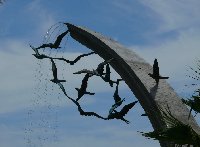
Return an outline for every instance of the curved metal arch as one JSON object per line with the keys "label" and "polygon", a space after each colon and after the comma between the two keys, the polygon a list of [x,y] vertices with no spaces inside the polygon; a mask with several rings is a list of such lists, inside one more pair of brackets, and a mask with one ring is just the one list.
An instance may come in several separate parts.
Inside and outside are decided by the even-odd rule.
{"label": "curved metal arch", "polygon": [[[69,30],[71,37],[80,43],[94,51],[105,60],[112,58],[116,59],[110,64],[115,70],[122,78],[126,83],[139,101],[141,105],[145,111],[155,131],[156,130],[166,128],[166,122],[161,121],[163,120],[156,112],[161,111],[157,108],[165,108],[168,106],[173,116],[185,124],[190,124],[195,131],[200,135],[200,129],[193,116],[188,120],[189,111],[185,105],[182,102],[180,98],[176,93],[172,87],[164,80],[160,80],[159,84],[156,87],[155,81],[147,74],[152,72],[152,66],[134,52],[126,48],[117,42],[98,33],[90,30],[86,28],[74,25],[69,23],[65,23]],[[170,146],[169,144],[160,142],[162,147],[165,146]]]}

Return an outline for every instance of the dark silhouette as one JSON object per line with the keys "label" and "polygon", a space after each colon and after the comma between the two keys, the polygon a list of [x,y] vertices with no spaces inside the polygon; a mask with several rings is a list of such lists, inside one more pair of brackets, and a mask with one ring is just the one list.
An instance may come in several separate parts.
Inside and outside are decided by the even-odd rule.
{"label": "dark silhouette", "polygon": [[145,113],[140,116],[147,116],[147,114]]}
{"label": "dark silhouette", "polygon": [[78,102],[73,99],[69,97],[68,98],[76,104],[78,108],[78,110],[80,113],[80,115],[89,116],[94,116],[98,118],[100,118],[106,120],[108,119],[101,116],[94,112],[87,112],[83,111],[83,110]]}
{"label": "dark silhouette", "polygon": [[87,73],[84,78],[83,77],[82,83],[80,88],[75,88],[78,92],[78,98],[75,100],[77,101],[85,94],[94,95],[95,93],[88,92],[86,91],[88,83],[87,85],[87,83],[90,76],[91,75]]}
{"label": "dark silhouette", "polygon": [[95,75],[96,75],[96,71],[94,70],[92,71],[87,69],[83,69],[79,71],[72,74],[82,74],[83,73],[90,74],[90,76]]}
{"label": "dark silhouette", "polygon": [[91,75],[92,77],[94,75],[102,77],[102,75],[104,75],[106,74],[102,72],[104,72],[104,65],[105,65],[110,62],[112,61],[110,60],[114,60],[112,59],[114,58],[110,59],[100,63],[95,70],[93,69],[92,71],[87,69],[84,69],[80,71],[73,73],[74,74],[78,74],[87,73]]}
{"label": "dark silhouette", "polygon": [[57,84],[58,83],[62,82],[66,82],[66,80],[59,80],[57,77],[57,68],[55,62],[54,63],[53,59],[51,59],[52,64],[52,68],[54,80],[53,78],[51,81]]}
{"label": "dark silhouette", "polygon": [[52,48],[56,49],[61,48],[60,45],[61,42],[64,37],[69,31],[68,29],[67,31],[66,31],[58,36],[55,42],[54,43],[44,44],[39,47],[35,48],[38,49],[44,48],[48,47],[52,49]]}
{"label": "dark silhouette", "polygon": [[81,59],[81,58],[95,53],[96,52],[92,52],[85,54],[83,54],[77,57],[76,58],[75,60],[71,61],[64,58],[55,58],[42,54],[39,53],[38,49],[33,47],[33,46],[30,45],[30,46],[35,52],[36,53],[31,55],[33,55],[38,59],[42,59],[46,58],[53,59],[62,60],[68,63],[70,63],[70,65],[73,65]]}
{"label": "dark silhouette", "polygon": [[83,57],[88,56],[92,54],[95,54],[95,52],[91,52],[89,53],[80,55],[77,57],[72,61],[68,60],[64,58],[52,58],[55,59],[62,60],[70,64],[71,65],[73,65],[77,62]]}
{"label": "dark silhouette", "polygon": [[112,88],[113,86],[113,84],[117,82],[116,81],[112,81],[110,78],[110,72],[111,74],[110,69],[110,67],[108,63],[106,65],[106,72],[104,78],[102,75],[102,78],[104,81],[109,83]]}
{"label": "dark silhouette", "polygon": [[97,68],[96,70],[98,75],[102,76],[103,75],[104,75],[103,71],[104,73],[104,65],[108,64],[109,63],[114,59],[112,58],[110,59],[100,63]]}
{"label": "dark silhouette", "polygon": [[52,58],[43,54],[40,54],[38,50],[39,49],[37,49],[30,45],[30,46],[35,52],[36,53],[31,55],[33,55],[38,59],[50,58]]}
{"label": "dark silhouette", "polygon": [[187,99],[189,100],[181,99],[183,103],[189,106],[190,108],[191,106],[188,118],[189,120],[191,113],[191,111],[194,110],[196,114],[199,113],[200,113],[200,97],[198,96],[194,96],[193,94],[192,98],[194,99]]}
{"label": "dark silhouette", "polygon": [[170,77],[164,77],[160,76],[159,72],[159,68],[158,64],[157,59],[154,60],[153,69],[153,74],[149,73],[148,75],[154,79],[155,79],[156,83],[158,84],[159,83],[159,79],[167,79]]}
{"label": "dark silhouette", "polygon": [[114,113],[110,113],[108,116],[108,119],[121,119],[121,120],[126,122],[127,124],[131,123],[129,121],[124,118],[124,117],[128,112],[138,101],[136,101],[131,103],[130,103],[126,105],[122,108],[120,112],[116,112],[118,111],[114,110],[113,109]]}
{"label": "dark silhouette", "polygon": [[59,82],[57,83],[65,95],[68,97],[68,96],[62,83]]}
{"label": "dark silhouette", "polygon": [[121,79],[117,79],[117,82],[116,89],[113,96],[115,103],[115,105],[114,103],[109,111],[109,115],[111,113],[124,102],[122,101],[125,101],[125,98],[123,99],[122,100],[118,93],[118,89],[119,81],[123,80]]}

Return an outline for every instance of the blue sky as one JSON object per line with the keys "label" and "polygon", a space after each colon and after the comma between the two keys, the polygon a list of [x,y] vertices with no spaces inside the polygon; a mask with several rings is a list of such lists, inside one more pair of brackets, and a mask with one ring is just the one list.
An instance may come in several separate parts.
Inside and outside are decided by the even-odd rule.
{"label": "blue sky", "polygon": [[[196,60],[199,59],[200,49],[200,16],[200,0],[182,0],[178,1],[170,0],[137,0],[127,1],[115,0],[109,1],[103,0],[99,1],[95,0],[75,0],[71,1],[67,0],[52,1],[42,0],[34,0],[30,1],[24,0],[7,0],[4,4],[0,6],[0,53],[1,65],[0,69],[1,77],[0,94],[1,103],[0,104],[0,143],[2,147],[48,147],[59,146],[57,147],[71,146],[75,147],[94,146],[100,147],[105,146],[113,147],[130,146],[147,146],[154,147],[159,146],[157,141],[147,139],[141,136],[137,131],[151,131],[152,127],[147,118],[139,116],[144,112],[138,103],[125,118],[132,122],[128,125],[123,122],[115,120],[107,121],[100,120],[92,117],[83,117],[79,115],[75,106],[68,100],[64,96],[58,87],[48,80],[52,78],[50,62],[48,60],[40,61],[36,60],[32,55],[33,52],[29,46],[29,44],[36,46],[41,44],[48,29],[57,22],[69,22],[76,25],[84,26],[116,40],[128,48],[134,51],[151,64],[156,57],[159,60],[161,75],[165,75],[170,77],[168,81],[177,92],[182,95],[189,95],[194,87],[187,88],[182,85],[197,82],[185,76],[192,71],[187,71],[188,66],[195,67]],[[95,111],[105,116],[112,102],[112,95],[114,90],[97,78],[93,78],[88,89],[97,93],[94,97],[89,96],[82,100],[83,107],[88,110]],[[89,67],[94,68],[102,59],[96,55],[83,59],[83,63],[77,63],[76,67],[71,67],[59,61],[58,65],[60,76],[66,79],[69,93],[73,97],[77,96],[74,88],[80,85],[81,76],[75,76],[69,73],[85,67]],[[89,50],[67,37],[64,51],[58,53],[52,52],[58,56],[64,56],[71,59],[84,52],[88,52]],[[123,81],[120,86],[120,95],[127,98],[126,103],[137,100],[136,99]],[[113,70],[113,78],[119,77]],[[60,29],[64,30],[66,26],[60,26]],[[196,118],[200,122],[199,117]]]}

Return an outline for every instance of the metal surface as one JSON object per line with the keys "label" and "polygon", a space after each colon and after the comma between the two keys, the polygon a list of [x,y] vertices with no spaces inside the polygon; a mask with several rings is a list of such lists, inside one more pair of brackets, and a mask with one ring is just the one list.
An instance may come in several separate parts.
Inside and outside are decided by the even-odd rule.
{"label": "metal surface", "polygon": [[[98,33],[85,28],[66,23],[70,33],[71,37],[78,41],[80,43],[94,51],[100,56],[104,59],[107,60],[114,57],[114,61],[110,64],[115,70],[123,79],[129,87],[138,100],[145,111],[155,131],[156,130],[161,129],[167,127],[167,123],[163,122],[161,116],[157,115],[159,111],[158,106],[161,108],[166,108],[168,105],[172,114],[179,120],[185,124],[190,124],[195,131],[200,135],[200,128],[192,116],[189,121],[188,118],[189,111],[186,106],[182,104],[181,100],[174,90],[166,81],[162,79],[157,86],[154,79],[153,79],[147,74],[152,72],[152,66],[134,52],[126,48],[110,38],[105,37]],[[161,143],[161,146],[171,146],[165,143]]]}

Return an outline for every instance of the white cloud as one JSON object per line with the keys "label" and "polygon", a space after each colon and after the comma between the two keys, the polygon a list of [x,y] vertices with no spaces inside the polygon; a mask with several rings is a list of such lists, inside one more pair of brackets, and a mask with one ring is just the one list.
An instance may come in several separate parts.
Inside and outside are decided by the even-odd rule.
{"label": "white cloud", "polygon": [[142,0],[141,3],[148,7],[158,15],[154,16],[161,20],[162,20],[159,27],[155,31],[156,35],[161,35],[166,32],[174,31],[178,33],[176,37],[172,36],[172,39],[166,39],[158,38],[156,45],[136,46],[133,45],[131,48],[137,53],[141,56],[147,61],[152,64],[154,59],[157,58],[159,62],[160,67],[161,75],[170,77],[168,81],[171,83],[177,83],[177,85],[183,85],[193,80],[186,77],[190,72],[187,72],[188,66],[194,66],[195,64],[194,60],[199,59],[200,49],[199,50],[200,42],[199,44],[200,36],[200,26],[199,28],[200,21],[200,17],[198,17],[200,12],[199,5],[200,7],[200,1],[196,0],[186,1],[187,0],[176,1],[168,0],[170,1],[158,0],[152,0],[150,1],[146,0]]}
{"label": "white cloud", "polygon": [[132,47],[135,52],[139,54],[147,61],[152,64],[154,59],[157,58],[159,62],[161,74],[164,76],[164,75],[168,75],[174,80],[178,81],[185,77],[187,66],[192,66],[195,59],[195,58],[199,58],[200,51],[199,47],[200,45],[199,38],[200,40],[200,35],[195,35],[195,33],[187,32],[182,32],[178,38],[171,41],[163,42],[156,46],[140,47]]}
{"label": "white cloud", "polygon": [[[47,132],[44,132],[43,128],[38,129],[34,128],[26,128],[28,131],[28,129],[33,130],[26,133],[25,129],[19,128],[17,128],[13,126],[0,125],[0,129],[5,133],[1,133],[0,137],[1,145],[3,145],[7,147],[19,146],[24,147],[28,145],[32,145],[36,144],[38,145],[42,145],[45,147],[52,147],[56,146],[63,147],[68,146],[79,147],[86,146],[91,147],[95,145],[97,147],[108,146],[112,147],[131,146],[134,144],[136,146],[146,146],[146,144],[151,147],[155,147],[159,146],[159,145],[158,141],[151,140],[147,139],[144,140],[144,138],[141,134],[136,132],[130,125],[117,126],[110,123],[110,125],[105,125],[105,124],[98,127],[91,127],[91,125],[87,120],[87,124],[84,124],[84,128],[80,128],[80,126],[78,126],[80,130],[76,132],[77,126],[75,126],[77,125],[67,124],[72,127],[74,128],[64,128],[63,132],[67,132],[63,134],[58,136],[57,136],[59,133],[59,129],[57,134],[50,129],[47,129]],[[37,138],[39,137],[43,137],[41,138],[49,137],[51,137],[44,140]],[[71,134],[70,133],[71,131],[75,132]],[[79,118],[77,121],[81,121]],[[41,136],[42,133],[45,136]],[[68,118],[71,119],[71,117]],[[12,139],[12,141],[9,140]],[[57,137],[57,142],[56,140]]]}
{"label": "white cloud", "polygon": [[56,20],[55,20],[52,12],[48,9],[42,5],[40,0],[36,0],[34,1],[30,2],[26,9],[27,13],[29,13],[30,16],[35,26],[36,24],[37,26],[37,30],[34,31],[37,32],[37,37],[45,34],[46,33],[47,33],[48,28],[49,28],[56,23]]}
{"label": "white cloud", "polygon": [[[39,98],[37,98],[37,94],[41,95],[44,98],[48,99],[50,104],[65,105],[72,105],[72,103],[65,104],[66,99],[62,93],[61,89],[59,89],[58,85],[52,83],[50,80],[53,77],[51,69],[51,61],[45,59],[40,61],[33,56],[32,57],[33,52],[27,43],[22,40],[7,40],[2,43],[3,50],[1,50],[0,58],[2,59],[1,68],[1,76],[4,77],[1,81],[3,84],[0,85],[1,95],[0,113],[10,112],[23,109],[31,106],[33,104],[29,103],[34,99],[39,101]],[[76,66],[71,66],[65,63],[60,61],[56,61],[58,72],[60,79],[66,79],[67,82],[63,84],[66,88],[67,93],[71,96],[75,98],[77,97],[77,91],[73,88],[77,87],[79,88],[84,75],[73,75],[72,73],[82,69],[87,68],[91,70],[97,67],[98,64],[103,61],[103,60],[96,55],[92,55],[87,58],[82,58],[81,61],[74,65]],[[109,85],[104,83],[100,78],[96,77],[92,77],[88,85],[88,91],[97,93],[113,91],[113,89]],[[63,56],[68,59],[72,60],[82,53],[69,53],[57,53],[57,57]],[[85,106],[87,104],[94,103],[95,99],[92,95],[91,98],[87,98],[84,102]],[[60,102],[52,97],[57,97],[61,92],[60,96],[63,98]],[[44,101],[40,100],[40,105],[46,105]],[[117,78],[118,74],[113,74],[113,79]],[[122,88],[126,86],[122,86]],[[37,93],[36,95],[33,93]]]}
{"label": "white cloud", "polygon": [[194,27],[198,27],[200,22],[199,14],[200,12],[200,8],[199,10],[200,5],[200,1],[198,0],[189,0],[191,1],[185,0],[161,0],[143,0],[139,2],[141,2],[146,6],[150,8],[160,16],[160,18],[163,22],[158,29],[161,31],[167,31],[179,29],[184,29]]}

